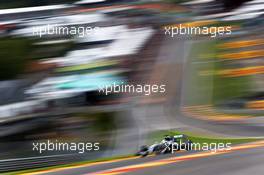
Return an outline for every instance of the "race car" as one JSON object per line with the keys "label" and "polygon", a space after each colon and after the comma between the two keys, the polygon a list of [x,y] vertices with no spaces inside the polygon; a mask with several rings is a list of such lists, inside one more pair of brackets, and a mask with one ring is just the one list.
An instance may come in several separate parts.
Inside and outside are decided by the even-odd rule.
{"label": "race car", "polygon": [[141,146],[139,151],[135,154],[138,156],[144,157],[153,153],[157,155],[160,154],[174,153],[175,151],[184,150],[191,150],[192,146],[192,141],[185,135],[182,134],[173,136],[168,135],[164,136],[164,139],[159,143],[155,143],[149,146],[145,145]]}

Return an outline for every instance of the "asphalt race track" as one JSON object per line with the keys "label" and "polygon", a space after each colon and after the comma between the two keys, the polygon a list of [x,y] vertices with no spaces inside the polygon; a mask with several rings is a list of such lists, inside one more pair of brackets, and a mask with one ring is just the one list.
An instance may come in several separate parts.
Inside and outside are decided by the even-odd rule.
{"label": "asphalt race track", "polygon": [[221,175],[246,175],[251,174],[258,175],[262,175],[264,170],[263,164],[264,156],[264,141],[249,144],[233,146],[231,151],[222,151],[214,153],[210,152],[181,152],[171,155],[166,155],[152,156],[141,158],[135,157],[103,162],[86,164],[86,165],[56,169],[35,173],[33,174],[57,175],[62,174],[69,175],[78,174],[82,175],[95,174],[107,175],[114,174],[128,174],[143,175],[147,174],[152,175],[174,175],[172,174],[183,175],[187,174],[204,175],[214,174]]}

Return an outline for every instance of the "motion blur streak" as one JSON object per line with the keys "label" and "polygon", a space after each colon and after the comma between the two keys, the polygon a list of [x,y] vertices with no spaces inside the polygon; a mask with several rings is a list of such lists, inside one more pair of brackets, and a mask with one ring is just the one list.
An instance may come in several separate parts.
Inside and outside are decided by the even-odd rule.
{"label": "motion blur streak", "polygon": [[208,105],[199,105],[201,106],[196,106],[182,107],[182,112],[187,115],[198,119],[212,121],[241,121],[241,120],[249,118],[250,116],[243,115],[227,114],[217,112],[212,106]]}
{"label": "motion blur streak", "polygon": [[226,49],[239,48],[244,47],[248,47],[260,45],[264,44],[264,40],[262,39],[257,39],[253,40],[245,40],[239,41],[229,42],[219,45],[220,48]]}
{"label": "motion blur streak", "polygon": [[145,163],[137,165],[135,165],[108,170],[100,172],[85,174],[88,175],[107,175],[118,174],[127,173],[133,171],[134,171],[145,168],[149,168],[157,166],[161,166],[169,164],[174,163],[196,159],[211,156],[216,156],[222,154],[230,153],[230,152],[242,150],[247,149],[260,147],[264,147],[264,141],[261,141],[257,142],[245,145],[237,146],[232,147],[232,150],[228,151],[227,150],[219,151],[215,152],[217,153],[207,152],[201,152],[189,155],[176,157],[166,159],[162,159],[154,162],[149,163]]}
{"label": "motion blur streak", "polygon": [[98,165],[107,164],[123,161],[127,160],[131,160],[139,158],[138,156],[130,156],[132,157],[125,158],[121,158],[113,160],[98,162],[84,164],[71,166],[66,167],[62,168],[58,168],[47,170],[40,171],[32,173],[24,173],[24,175],[36,175],[49,173],[54,172],[59,172],[63,170],[79,168],[84,167],[86,167]]}
{"label": "motion blur streak", "polygon": [[[132,174],[171,175],[192,175],[238,175],[261,174],[264,157],[263,144],[245,144],[263,139],[264,127],[264,0],[38,0],[0,0],[0,173],[32,173],[41,169],[37,174],[54,175],[79,175],[97,172],[119,173],[124,171]],[[206,152],[193,152],[187,147],[184,152],[177,151],[175,155],[166,150],[161,150],[165,143],[181,143],[230,143],[234,147],[232,151],[213,154]],[[84,143],[99,143],[100,149],[90,149],[85,146],[85,152],[75,150],[84,150]],[[32,145],[40,142],[42,153],[38,152]],[[50,143],[63,143],[63,149],[57,149],[56,144]],[[224,170],[218,169],[223,163],[227,166]],[[228,163],[237,167],[232,170]],[[218,157],[221,161],[210,161]],[[172,164],[181,160],[184,165],[180,163]],[[77,146],[69,149],[71,144]],[[257,149],[246,149],[256,147]],[[208,159],[197,159],[204,157]]]}

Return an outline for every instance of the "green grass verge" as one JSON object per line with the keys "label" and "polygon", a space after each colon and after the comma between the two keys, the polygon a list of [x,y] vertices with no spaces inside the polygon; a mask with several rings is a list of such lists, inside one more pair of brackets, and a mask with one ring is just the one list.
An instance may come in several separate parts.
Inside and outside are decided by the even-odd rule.
{"label": "green grass verge", "polygon": [[[213,82],[213,86],[214,84],[213,90],[213,104],[216,105],[219,103],[222,103],[227,100],[239,97],[241,97],[248,94],[251,88],[252,83],[251,76],[233,77],[225,77],[215,74],[214,73]],[[220,70],[227,69],[228,67],[228,61],[221,61],[217,58],[215,58],[214,67],[214,71],[216,72]],[[217,54],[218,54],[222,52],[218,49],[216,50]],[[220,41],[216,44],[218,45],[224,41]]]}
{"label": "green grass verge", "polygon": [[214,45],[214,41],[202,41],[204,42],[199,42],[193,43],[191,52],[188,59],[186,73],[187,77],[186,83],[185,105],[189,106],[196,105],[207,105],[212,103],[212,99],[213,87],[212,82],[213,84],[213,78],[211,75],[207,76],[204,76],[200,75],[200,72],[207,71],[211,71],[214,69],[214,65],[212,61],[212,59],[215,55],[215,50],[211,47]]}
{"label": "green grass verge", "polygon": [[164,131],[159,131],[151,133],[148,141],[150,144],[155,142],[157,141],[161,141],[164,137],[164,135],[171,135],[186,134],[192,142],[197,143],[201,143],[199,144],[206,143],[208,144],[213,143],[222,143],[227,144],[225,143],[238,144],[252,142],[256,141],[259,139],[247,138],[218,138],[210,136],[197,135],[191,132],[182,132],[174,130],[169,130],[171,131],[166,130]]}
{"label": "green grass verge", "polygon": [[200,41],[193,44],[191,53],[188,59],[188,64],[187,91],[186,96],[185,105],[189,106],[194,105],[216,105],[230,99],[243,96],[248,93],[251,88],[251,77],[247,76],[231,78],[229,77],[224,77],[217,74],[217,71],[222,70],[227,68],[227,62],[219,60],[216,56],[220,51],[216,48],[220,41]]}

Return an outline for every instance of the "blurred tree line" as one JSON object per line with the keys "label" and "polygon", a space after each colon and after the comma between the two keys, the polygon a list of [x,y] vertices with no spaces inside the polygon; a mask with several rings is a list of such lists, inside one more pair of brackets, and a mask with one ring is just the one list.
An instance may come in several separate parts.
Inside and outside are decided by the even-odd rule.
{"label": "blurred tree line", "polygon": [[12,8],[25,7],[36,6],[49,5],[65,3],[71,3],[76,1],[78,0],[7,0],[0,0],[0,7],[1,9],[8,8]]}
{"label": "blurred tree line", "polygon": [[32,47],[32,43],[30,40],[23,38],[16,38],[4,37],[6,38],[1,38],[0,43],[0,80],[5,80],[15,78],[18,74],[23,72],[25,67],[26,63],[30,60],[28,56],[30,52]]}
{"label": "blurred tree line", "polygon": [[69,42],[60,44],[40,45],[36,45],[33,43],[44,41],[46,40],[32,39],[21,37],[17,38],[11,37],[2,37],[0,40],[0,81],[10,79],[16,78],[17,75],[28,71],[25,70],[31,61],[35,61],[44,58],[60,57],[65,55],[69,49],[70,50],[73,46],[73,42]]}
{"label": "blurred tree line", "polygon": [[[244,3],[249,1],[253,1],[251,0],[215,0],[213,1],[221,3],[224,9],[227,10],[231,10],[238,7]],[[165,1],[173,3],[182,3],[187,2],[192,0],[163,0]]]}

